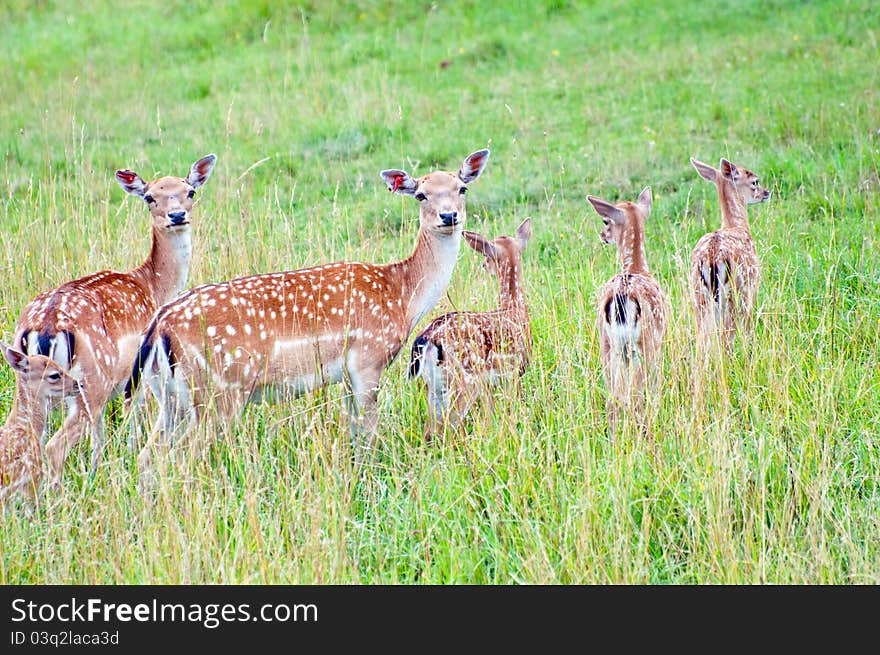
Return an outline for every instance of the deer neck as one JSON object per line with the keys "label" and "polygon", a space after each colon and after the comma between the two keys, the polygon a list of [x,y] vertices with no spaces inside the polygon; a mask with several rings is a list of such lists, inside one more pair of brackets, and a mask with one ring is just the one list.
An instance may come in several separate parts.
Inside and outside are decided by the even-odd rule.
{"label": "deer neck", "polygon": [[505,274],[500,280],[500,306],[503,311],[522,317],[527,317],[527,310],[523,288],[523,281],[521,267],[521,262],[515,262],[512,267],[506,267]]}
{"label": "deer neck", "polygon": [[622,271],[626,273],[649,274],[649,270],[644,249],[643,231],[637,226],[630,224],[622,234],[618,248],[618,257],[621,265]]}
{"label": "deer neck", "polygon": [[748,231],[750,228],[747,213],[747,205],[741,198],[731,183],[726,180],[722,180],[718,185],[719,199],[721,211],[721,218],[722,228],[744,228]]}
{"label": "deer neck", "polygon": [[46,420],[47,404],[31,397],[24,388],[24,384],[20,380],[16,380],[15,390],[11,409],[6,422],[6,427],[14,427],[25,430],[31,435],[41,436]]}
{"label": "deer neck", "polygon": [[171,233],[165,233],[153,228],[151,251],[146,261],[133,272],[151,291],[157,305],[162,305],[174,297],[185,288],[191,261],[192,249],[191,230],[187,228]]}
{"label": "deer neck", "polygon": [[452,275],[461,244],[461,232],[450,235],[433,235],[420,228],[415,250],[407,259],[390,265],[392,275],[399,278],[402,298],[402,304],[410,331],[435,306],[446,290]]}

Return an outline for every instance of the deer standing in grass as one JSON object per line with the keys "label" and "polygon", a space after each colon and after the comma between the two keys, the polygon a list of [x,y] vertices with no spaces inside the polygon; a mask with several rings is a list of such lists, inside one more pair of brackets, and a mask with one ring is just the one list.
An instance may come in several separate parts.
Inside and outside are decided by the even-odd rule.
{"label": "deer standing in grass", "polygon": [[692,254],[691,279],[699,346],[702,351],[712,335],[719,334],[726,350],[731,349],[738,325],[750,329],[760,277],[760,266],[747,215],[747,205],[769,201],[770,191],[760,186],[758,175],[721,158],[719,169],[691,158],[691,163],[700,175],[717,186],[721,210],[722,228],[704,235],[698,242]]}
{"label": "deer standing in grass", "polygon": [[66,415],[60,428],[46,445],[51,484],[60,487],[64,461],[71,448],[90,430],[92,437],[91,472],[96,470],[104,438],[104,410],[111,397],[122,391],[128,379],[142,333],[158,307],[178,294],[186,284],[191,258],[191,213],[195,192],[211,175],[216,159],[215,155],[208,155],[193,164],[187,178],[163,177],[149,183],[130,170],[117,170],[116,179],[126,192],[142,198],[148,205],[152,222],[152,248],[146,262],[128,273],[102,271],[64,284],[33,299],[25,308],[16,328],[14,343],[26,354],[48,356],[82,383],[82,393],[66,398]]}
{"label": "deer standing in grass", "polygon": [[19,492],[33,501],[36,497],[43,474],[43,451],[41,439],[45,429],[48,407],[67,398],[75,398],[80,394],[81,386],[67,371],[47,356],[41,355],[28,356],[0,341],[0,351],[15,372],[16,382],[12,406],[6,422],[0,429],[0,506]]}
{"label": "deer standing in grass", "polygon": [[159,402],[159,416],[138,462],[142,476],[152,470],[151,447],[159,440],[166,442],[179,431],[185,436],[193,415],[201,417],[211,404],[224,419],[238,413],[245,403],[263,399],[288,398],[333,383],[344,383],[353,437],[365,433],[372,448],[377,424],[377,398],[381,374],[396,356],[421,318],[432,309],[447,288],[458,255],[465,218],[465,194],[469,184],[479,177],[489,157],[488,149],[469,154],[457,173],[432,172],[417,180],[401,169],[380,172],[391,192],[413,196],[420,204],[420,227],[414,252],[404,260],[385,265],[345,262],[291,271],[245,277],[225,282],[197,287],[160,310],[149,325],[136,360],[127,394],[136,402],[138,385],[147,386]]}
{"label": "deer standing in grass", "polygon": [[501,236],[491,241],[476,233],[465,231],[464,238],[470,247],[485,256],[484,266],[498,278],[500,285],[500,309],[486,312],[452,312],[439,317],[420,333],[413,343],[408,377],[423,379],[427,387],[429,418],[426,440],[430,440],[447,426],[454,427],[462,422],[476,399],[482,394],[492,404],[491,388],[505,381],[518,380],[524,373],[530,360],[532,345],[529,318],[523,287],[522,254],[531,236],[531,219],[526,219],[516,230],[515,237]]}
{"label": "deer standing in grass", "polygon": [[600,291],[597,308],[600,342],[600,351],[605,379],[610,393],[607,405],[612,431],[616,430],[621,407],[631,411],[641,420],[643,412],[646,379],[659,357],[667,324],[666,303],[660,286],[649,270],[644,249],[644,225],[652,206],[651,188],[646,186],[635,203],[627,201],[614,204],[593,196],[587,197],[606,225],[599,236],[603,242],[616,244],[622,270],[603,285]]}

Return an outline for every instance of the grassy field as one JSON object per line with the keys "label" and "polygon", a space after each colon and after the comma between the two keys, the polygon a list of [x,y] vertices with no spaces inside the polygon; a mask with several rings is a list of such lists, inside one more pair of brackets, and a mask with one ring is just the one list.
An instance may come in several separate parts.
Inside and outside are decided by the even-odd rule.
{"label": "grassy field", "polygon": [[[368,470],[355,476],[339,386],[281,407],[250,407],[210,455],[170,471],[152,507],[142,502],[118,400],[102,467],[89,481],[86,443],[68,459],[64,490],[31,513],[19,507],[0,513],[0,583],[97,583],[880,583],[880,66],[880,11],[874,2],[519,2],[505,8],[482,2],[283,2],[87,3],[10,1],[0,6],[0,226],[3,232],[0,332],[8,340],[21,309],[36,293],[100,268],[128,269],[145,258],[150,242],[146,207],[120,190],[112,172],[128,166],[148,178],[184,174],[195,158],[215,151],[219,163],[195,210],[193,284],[344,259],[387,261],[409,254],[418,228],[416,202],[387,193],[377,171],[398,166],[415,173],[456,168],[467,153],[490,144],[490,164],[469,193],[468,228],[490,236],[509,232],[530,215],[536,232],[524,258],[536,353],[519,398],[498,394],[496,416],[474,420],[462,442],[424,446],[424,394],[404,379],[406,356],[393,363],[383,379],[378,450]],[[634,199],[645,184],[654,188],[654,209],[647,226],[647,257],[674,310],[664,350],[662,394],[650,403],[651,439],[628,426],[615,439],[608,435],[593,305],[597,288],[616,271],[615,253],[597,239],[602,225],[584,196]],[[763,267],[756,335],[710,380],[693,374],[694,340],[686,282],[690,252],[699,237],[720,224],[716,192],[687,163],[689,155],[715,164],[722,155],[757,172],[773,193],[771,204],[752,207],[751,221]],[[494,307],[498,288],[464,247],[447,296],[434,311]],[[5,417],[12,395],[12,370],[0,368],[0,411]]]}

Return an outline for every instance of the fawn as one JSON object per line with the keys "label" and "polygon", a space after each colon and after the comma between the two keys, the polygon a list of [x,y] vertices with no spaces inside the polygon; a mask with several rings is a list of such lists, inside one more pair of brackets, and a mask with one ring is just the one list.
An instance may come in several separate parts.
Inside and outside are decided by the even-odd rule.
{"label": "fawn", "polygon": [[161,436],[165,441],[179,429],[186,435],[192,416],[201,416],[210,402],[224,418],[239,412],[245,403],[278,397],[291,397],[328,384],[344,383],[353,437],[365,432],[372,448],[377,424],[377,398],[381,374],[401,349],[417,322],[430,311],[447,288],[458,255],[465,218],[465,192],[483,171],[490,152],[482,149],[469,155],[456,173],[435,171],[416,180],[403,170],[387,170],[380,173],[391,192],[413,196],[419,203],[419,231],[414,252],[404,260],[384,265],[344,262],[291,271],[251,276],[197,287],[161,309],[150,324],[143,339],[126,394],[138,403],[135,393],[143,380],[159,402],[160,414],[138,461],[142,475],[152,469],[150,448]]}
{"label": "fawn", "polygon": [[464,237],[469,246],[486,257],[483,265],[498,278],[500,285],[500,306],[498,310],[483,312],[451,312],[434,319],[418,336],[413,343],[408,372],[409,379],[422,378],[427,386],[429,422],[425,437],[428,442],[447,425],[454,426],[462,422],[476,399],[482,392],[491,404],[491,387],[510,379],[518,380],[525,372],[531,356],[532,342],[528,312],[523,287],[522,254],[531,236],[531,220],[526,218],[516,230],[514,237],[500,236],[490,241],[477,233],[465,231]]}
{"label": "fawn", "polygon": [[60,487],[64,460],[72,447],[90,430],[92,437],[91,472],[96,470],[104,438],[104,410],[110,399],[122,391],[128,378],[142,332],[158,307],[178,294],[186,283],[191,257],[191,214],[195,191],[209,179],[216,160],[215,155],[207,155],[193,164],[187,178],[163,177],[149,183],[130,170],[118,170],[115,178],[126,192],[142,198],[149,208],[152,224],[152,249],[145,262],[128,273],[103,271],[68,282],[33,299],[24,309],[16,328],[14,344],[27,354],[48,356],[82,382],[82,393],[67,399],[67,413],[61,426],[46,445],[51,484]]}
{"label": "fawn", "polygon": [[78,397],[82,389],[80,382],[76,380],[56,362],[44,355],[27,355],[0,341],[0,349],[5,359],[15,371],[16,383],[12,407],[5,424],[0,429],[0,505],[19,492],[31,500],[35,500],[43,472],[43,451],[41,441],[47,418],[47,409],[52,403]]}
{"label": "fawn", "polygon": [[691,163],[700,175],[717,186],[721,211],[722,227],[718,230],[704,235],[698,242],[692,254],[691,281],[699,347],[703,351],[710,336],[719,333],[726,351],[732,347],[737,326],[750,329],[760,277],[760,266],[754,241],[751,235],[747,212],[747,205],[769,201],[771,191],[760,186],[758,175],[721,158],[719,169],[691,158]]}
{"label": "fawn", "polygon": [[601,357],[604,375],[610,394],[607,405],[612,432],[616,429],[621,406],[632,411],[641,418],[643,412],[646,376],[659,357],[667,325],[666,302],[660,286],[648,269],[644,246],[644,224],[651,211],[652,197],[650,187],[646,187],[639,196],[637,202],[621,202],[614,204],[593,196],[587,197],[606,225],[599,236],[603,242],[616,244],[622,270],[603,285],[599,293],[597,310]]}

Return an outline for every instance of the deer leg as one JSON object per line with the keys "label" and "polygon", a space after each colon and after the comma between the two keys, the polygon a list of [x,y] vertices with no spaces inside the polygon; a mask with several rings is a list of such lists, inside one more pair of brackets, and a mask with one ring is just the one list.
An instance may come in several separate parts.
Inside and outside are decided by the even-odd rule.
{"label": "deer leg", "polygon": [[138,476],[138,488],[141,495],[146,495],[155,488],[155,475],[153,469],[153,456],[152,452],[157,442],[165,443],[165,440],[162,435],[162,431],[164,423],[161,416],[157,418],[155,424],[142,449],[137,458]]}
{"label": "deer leg", "polygon": [[448,409],[448,401],[449,391],[445,379],[440,378],[438,379],[431,379],[428,383],[428,391],[427,396],[429,416],[425,434],[425,440],[428,444],[442,431]]}
{"label": "deer leg", "polygon": [[[493,388],[491,384],[487,383],[481,387],[481,403],[484,409],[484,414],[487,419],[493,416],[495,412],[495,397]],[[518,379],[513,383],[511,397],[518,399],[520,397],[521,387]]]}
{"label": "deer leg", "polygon": [[455,396],[453,401],[454,411],[447,411],[447,424],[451,427],[460,427],[475,402],[482,392],[482,382],[478,379],[470,377],[463,379]]}
{"label": "deer leg", "polygon": [[[169,414],[176,415],[178,410],[176,401],[171,398],[162,398],[159,414],[147,439],[137,458],[138,476],[138,487],[141,495],[146,496],[155,489],[156,479],[154,468],[154,456],[160,451],[164,454],[171,448],[178,426],[175,416],[169,416]],[[179,441],[186,442],[181,437]]]}
{"label": "deer leg", "polygon": [[129,423],[128,448],[130,454],[134,453],[137,444],[139,440],[139,435],[143,421],[143,414],[142,410],[144,401],[143,392],[137,389],[124,409],[128,409]]}
{"label": "deer leg", "polygon": [[153,451],[160,447],[163,451],[170,449],[176,439],[184,443],[196,412],[192,400],[192,393],[187,383],[172,379],[161,380],[157,377],[150,380],[151,391],[159,401],[159,412],[147,441],[138,456],[139,488],[143,496],[155,487],[155,475],[153,471]]}
{"label": "deer leg", "polygon": [[[347,395],[347,400],[351,430],[356,450],[356,462],[360,464],[364,455],[372,452],[375,444],[376,431],[378,422],[378,393],[381,370],[363,371],[350,367],[347,376],[350,391]],[[366,444],[361,443],[362,437],[366,437]]]}
{"label": "deer leg", "polygon": [[188,385],[184,382],[172,378],[164,381],[160,384],[161,399],[160,416],[163,426],[164,439],[169,446],[173,444],[178,435],[185,435],[188,431],[191,422],[194,416],[194,409],[191,390]]}
{"label": "deer leg", "polygon": [[53,403],[50,399],[46,399],[44,406],[44,412],[43,416],[47,417],[43,424],[42,431],[40,437],[40,442],[42,447],[46,446],[49,428],[49,422],[48,418],[53,407]]}
{"label": "deer leg", "polygon": [[64,463],[70,450],[77,444],[88,429],[89,424],[88,415],[84,410],[81,398],[73,398],[68,400],[68,413],[61,426],[46,445],[45,451],[48,459],[49,467],[49,482],[56,491],[60,489]]}
{"label": "deer leg", "polygon": [[609,430],[609,434],[612,438],[616,436],[618,431],[620,416],[620,406],[617,400],[613,395],[609,395],[606,401],[606,412],[608,416]]}
{"label": "deer leg", "polygon": [[105,420],[103,414],[96,417],[91,427],[91,450],[90,469],[89,476],[94,477],[97,470],[98,463],[100,459],[105,441]]}

